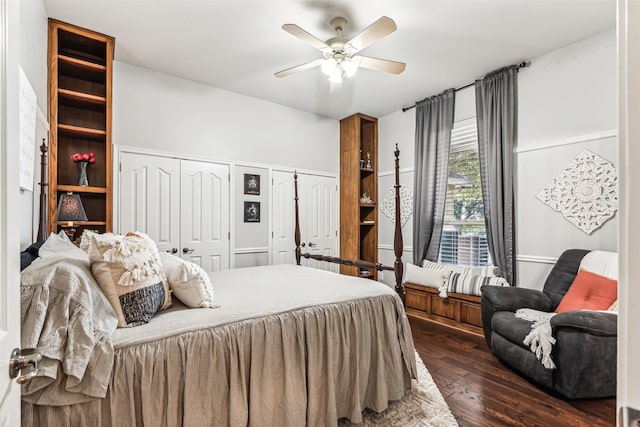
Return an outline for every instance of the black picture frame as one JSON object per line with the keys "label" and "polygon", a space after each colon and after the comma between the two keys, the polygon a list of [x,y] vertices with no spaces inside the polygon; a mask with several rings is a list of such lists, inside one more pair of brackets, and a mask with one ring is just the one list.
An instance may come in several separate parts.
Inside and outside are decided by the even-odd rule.
{"label": "black picture frame", "polygon": [[260,202],[252,201],[244,201],[244,222],[247,223],[256,222],[260,222]]}
{"label": "black picture frame", "polygon": [[260,175],[256,174],[244,174],[244,195],[260,195]]}

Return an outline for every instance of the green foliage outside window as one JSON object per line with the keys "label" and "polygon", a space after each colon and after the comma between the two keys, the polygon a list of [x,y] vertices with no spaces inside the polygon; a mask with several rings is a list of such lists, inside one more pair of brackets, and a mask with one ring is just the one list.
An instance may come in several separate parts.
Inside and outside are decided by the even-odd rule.
{"label": "green foliage outside window", "polygon": [[[465,181],[457,185],[449,186],[449,191],[451,191],[453,200],[453,215],[456,220],[461,221],[468,221],[472,222],[483,221],[484,217],[483,202],[480,175],[478,154],[477,150],[463,150],[465,151],[451,152],[449,160],[449,171],[459,176],[459,181]],[[460,231],[464,234],[484,233],[484,225],[470,225],[461,225]]]}

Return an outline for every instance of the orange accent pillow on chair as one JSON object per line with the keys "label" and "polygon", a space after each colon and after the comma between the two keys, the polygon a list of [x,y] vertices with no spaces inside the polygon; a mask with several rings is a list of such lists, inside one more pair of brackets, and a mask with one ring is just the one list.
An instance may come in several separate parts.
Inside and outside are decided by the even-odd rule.
{"label": "orange accent pillow on chair", "polygon": [[617,298],[617,281],[585,270],[581,269],[576,276],[568,291],[563,298],[555,311],[557,313],[574,310],[586,309],[593,310],[607,310]]}

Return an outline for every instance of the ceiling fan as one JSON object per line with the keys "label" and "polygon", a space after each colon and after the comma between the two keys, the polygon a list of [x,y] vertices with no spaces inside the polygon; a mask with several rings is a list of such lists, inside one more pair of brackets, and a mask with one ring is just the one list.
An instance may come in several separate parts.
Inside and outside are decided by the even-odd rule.
{"label": "ceiling fan", "polygon": [[369,57],[357,53],[396,30],[397,26],[393,20],[384,15],[353,38],[343,37],[342,32],[347,22],[344,17],[337,17],[331,20],[330,24],[336,32],[337,36],[331,38],[324,42],[294,24],[284,24],[282,29],[322,52],[323,58],[293,67],[274,73],[275,77],[282,78],[298,72],[320,66],[324,74],[328,75],[330,83],[341,83],[345,77],[350,77],[354,75],[359,67],[395,74],[401,74],[406,68],[405,63]]}

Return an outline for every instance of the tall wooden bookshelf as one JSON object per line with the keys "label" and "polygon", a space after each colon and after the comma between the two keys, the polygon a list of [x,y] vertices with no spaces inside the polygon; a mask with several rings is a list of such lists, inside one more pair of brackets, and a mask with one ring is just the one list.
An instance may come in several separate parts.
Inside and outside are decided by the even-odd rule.
{"label": "tall wooden bookshelf", "polygon": [[[340,254],[341,258],[358,259],[374,263],[378,262],[378,211],[377,207],[378,187],[377,178],[378,156],[378,139],[377,118],[357,113],[340,121]],[[341,265],[340,270],[342,274],[371,278],[377,280],[378,272],[374,269],[364,269],[351,266]],[[370,197],[371,203],[364,202],[360,199],[366,194]]]}
{"label": "tall wooden bookshelf", "polygon": [[[58,200],[64,192],[79,193],[89,221],[74,224],[79,234],[86,228],[103,232],[112,231],[112,147],[111,134],[112,112],[112,64],[114,52],[114,38],[55,20],[50,18],[48,32],[48,66],[50,141],[49,154],[48,226],[49,232],[57,232],[61,226],[55,222]],[[79,166],[71,160],[71,155],[78,153],[95,152],[96,162],[88,167],[88,186],[79,186]]]}

